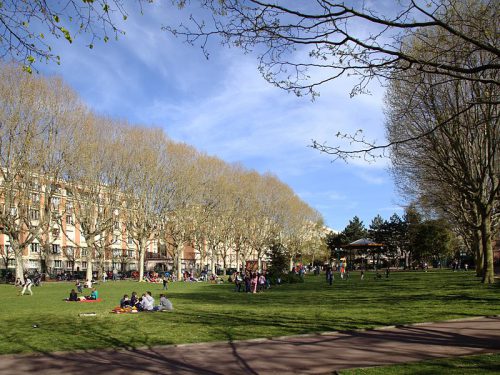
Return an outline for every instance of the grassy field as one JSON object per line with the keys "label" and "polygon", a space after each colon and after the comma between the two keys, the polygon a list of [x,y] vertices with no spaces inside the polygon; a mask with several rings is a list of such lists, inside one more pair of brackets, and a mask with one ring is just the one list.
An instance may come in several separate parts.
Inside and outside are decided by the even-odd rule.
{"label": "grassy field", "polygon": [[[46,283],[40,287],[33,287],[34,296],[17,296],[18,289],[11,285],[0,284],[0,353],[43,352],[97,348],[130,348],[157,345],[243,339],[361,328],[468,317],[472,316],[500,314],[500,285],[487,286],[480,284],[472,272],[393,272],[389,278],[376,280],[369,272],[363,282],[355,272],[347,282],[336,277],[333,287],[327,286],[323,276],[309,276],[303,284],[283,285],[258,294],[235,293],[233,286],[228,284],[180,283],[169,284],[168,295],[176,311],[168,313],[110,314],[111,309],[117,306],[122,295],[134,291],[140,294],[149,289],[157,301],[162,288],[160,284],[147,284],[127,281],[109,282],[97,286],[103,303],[74,303],[64,302],[74,284],[68,282]],[[79,317],[80,313],[95,312],[97,316]]]}
{"label": "grassy field", "polygon": [[400,365],[384,366],[362,369],[345,370],[340,372],[341,375],[403,375],[407,374],[430,375],[440,374],[453,375],[475,375],[496,374],[500,373],[500,354],[489,354],[452,358],[446,358]]}

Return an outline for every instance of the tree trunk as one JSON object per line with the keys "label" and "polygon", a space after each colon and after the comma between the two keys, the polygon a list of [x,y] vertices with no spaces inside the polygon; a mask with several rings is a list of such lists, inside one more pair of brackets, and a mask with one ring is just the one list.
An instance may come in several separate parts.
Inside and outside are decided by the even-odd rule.
{"label": "tree trunk", "polygon": [[179,243],[176,250],[177,258],[177,280],[181,280],[182,278],[182,258],[184,245],[181,241],[181,243]]}
{"label": "tree trunk", "polygon": [[475,262],[476,276],[478,277],[482,277],[483,275],[484,263],[485,262],[484,257],[484,253],[483,248],[481,231],[479,230],[475,230],[474,233],[473,239],[473,243],[472,245],[474,250],[475,256]]}
{"label": "tree trunk", "polygon": [[215,275],[215,251],[212,247],[212,250],[210,258],[210,270],[213,276],[214,273]]}
{"label": "tree trunk", "polygon": [[86,258],[87,262],[86,277],[86,281],[92,280],[93,276],[93,270],[92,255],[92,251],[88,246],[87,251],[87,256]]}
{"label": "tree trunk", "polygon": [[246,257],[244,256],[242,256],[241,260],[242,270],[243,272],[246,271]]}
{"label": "tree trunk", "polygon": [[289,271],[292,271],[294,267],[293,258],[294,257],[290,257],[289,260]]}
{"label": "tree trunk", "polygon": [[144,281],[145,263],[145,250],[146,246],[145,242],[142,238],[139,243],[139,282],[143,282]]}
{"label": "tree trunk", "polygon": [[15,258],[16,264],[15,271],[15,275],[16,279],[19,278],[24,284],[24,271],[23,260],[22,253],[23,255],[23,250],[18,247],[17,249],[14,249]]}
{"label": "tree trunk", "polygon": [[486,284],[494,284],[494,266],[493,251],[491,237],[491,219],[489,215],[485,212],[482,219],[481,229],[482,239],[482,244],[484,255],[484,263],[483,278],[482,282]]}

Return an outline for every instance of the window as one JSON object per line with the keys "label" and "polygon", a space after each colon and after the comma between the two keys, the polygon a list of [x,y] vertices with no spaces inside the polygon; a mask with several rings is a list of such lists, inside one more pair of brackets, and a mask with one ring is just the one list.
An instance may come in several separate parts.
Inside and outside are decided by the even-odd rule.
{"label": "window", "polygon": [[53,208],[57,210],[59,208],[60,202],[60,198],[56,197],[52,197],[51,203],[52,203]]}
{"label": "window", "polygon": [[59,244],[52,244],[52,253],[55,254],[59,254],[61,253],[61,249]]}
{"label": "window", "polygon": [[40,210],[36,209],[31,209],[30,212],[30,219],[33,220],[39,220],[40,218]]}
{"label": "window", "polygon": [[72,261],[66,261],[66,268],[69,269],[73,269],[74,267],[74,262]]}
{"label": "window", "polygon": [[8,259],[8,267],[15,267],[16,265],[15,259]]}
{"label": "window", "polygon": [[17,216],[17,207],[11,207],[10,212],[11,216]]}
{"label": "window", "polygon": [[54,268],[62,268],[62,261],[60,260],[54,260]]}
{"label": "window", "polygon": [[112,265],[112,269],[120,270],[121,268],[121,264],[117,262],[113,262]]}
{"label": "window", "polygon": [[86,257],[87,255],[87,250],[86,248],[82,248],[81,251],[81,255],[82,257]]}
{"label": "window", "polygon": [[87,263],[88,262],[84,261],[80,264],[82,265],[82,269],[87,269]]}
{"label": "window", "polygon": [[133,250],[128,250],[128,257],[130,258],[134,258],[134,254],[136,252]]}
{"label": "window", "polygon": [[66,217],[66,224],[71,225],[73,225],[74,224],[72,215],[71,214],[67,214]]}
{"label": "window", "polygon": [[38,243],[33,243],[29,246],[31,246],[31,253],[39,253],[40,251],[40,244]]}
{"label": "window", "polygon": [[120,223],[117,221],[115,221],[114,224],[114,228],[115,230],[119,230],[120,228]]}
{"label": "window", "polygon": [[136,265],[134,264],[130,264],[129,266],[129,270],[133,271],[136,270]]}
{"label": "window", "polygon": [[128,244],[131,245],[133,244],[133,240],[132,237],[128,237]]}
{"label": "window", "polygon": [[113,257],[120,257],[122,254],[122,250],[118,249],[113,249]]}
{"label": "window", "polygon": [[34,259],[29,259],[28,264],[28,268],[33,269],[38,269],[39,267],[39,261]]}
{"label": "window", "polygon": [[71,246],[67,246],[66,249],[66,255],[70,257],[74,256],[74,248]]}
{"label": "window", "polygon": [[33,203],[37,203],[40,202],[40,198],[39,194],[35,193],[32,193],[31,196],[31,200]]}

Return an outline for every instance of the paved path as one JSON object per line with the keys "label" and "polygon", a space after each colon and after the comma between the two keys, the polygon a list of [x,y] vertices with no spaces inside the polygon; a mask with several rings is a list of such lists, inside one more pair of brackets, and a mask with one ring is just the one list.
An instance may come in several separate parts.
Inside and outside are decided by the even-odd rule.
{"label": "paved path", "polygon": [[55,375],[62,374],[90,375],[143,374],[288,374],[330,374],[337,370],[356,367],[364,367],[444,357],[500,352],[500,317],[487,317],[465,320],[362,331],[328,333],[324,334],[221,343],[169,346],[127,350],[106,350],[71,353],[44,353],[40,355],[14,355],[0,356],[0,374],[26,374],[30,373]]}

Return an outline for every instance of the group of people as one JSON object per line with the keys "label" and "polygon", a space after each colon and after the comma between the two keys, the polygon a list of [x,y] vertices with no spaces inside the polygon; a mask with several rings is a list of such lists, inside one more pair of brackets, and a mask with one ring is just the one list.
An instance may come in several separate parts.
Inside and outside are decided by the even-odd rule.
{"label": "group of people", "polygon": [[[334,273],[337,269],[339,271],[340,277],[343,280],[347,280],[349,277],[349,271],[345,262],[340,262],[340,264],[338,268],[334,266],[328,265],[325,270],[326,280],[329,285],[332,285],[334,280]],[[364,278],[364,269],[361,269],[361,280],[365,279]]]}
{"label": "group of people", "polygon": [[236,272],[231,276],[235,284],[235,291],[238,292],[244,291],[248,293],[254,293],[261,292],[270,287],[270,284],[264,273],[251,272],[249,269],[244,272]]}
{"label": "group of people", "polygon": [[120,308],[124,309],[127,308],[134,308],[138,311],[173,311],[173,306],[170,300],[166,298],[166,294],[160,294],[159,304],[155,306],[155,300],[152,295],[150,291],[145,292],[139,297],[136,292],[132,292],[130,298],[126,293],[120,301]]}
{"label": "group of people", "polygon": [[81,285],[77,279],[77,288],[78,292],[74,289],[71,290],[69,296],[70,297],[65,300],[68,301],[72,301],[76,302],[88,300],[98,300],[99,296],[99,294],[96,288],[92,288],[91,293],[87,296],[78,296],[78,293],[83,293],[83,291],[79,285],[78,287],[79,283]]}

